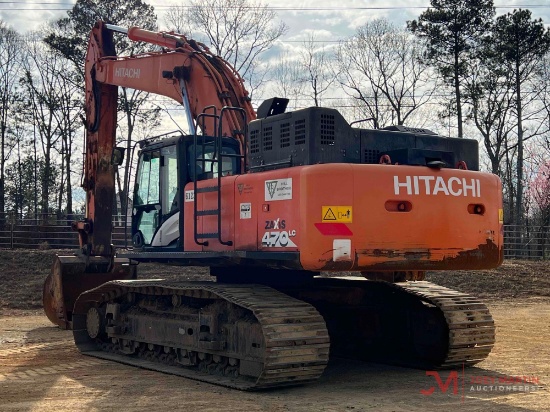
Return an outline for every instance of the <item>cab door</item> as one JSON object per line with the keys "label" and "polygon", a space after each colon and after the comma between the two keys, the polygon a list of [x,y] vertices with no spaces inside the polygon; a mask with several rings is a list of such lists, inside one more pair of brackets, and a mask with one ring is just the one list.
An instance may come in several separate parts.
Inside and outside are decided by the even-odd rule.
{"label": "cab door", "polygon": [[138,247],[149,246],[168,246],[174,244],[180,236],[179,225],[179,219],[178,162],[176,144],[142,152],[139,157],[132,214],[132,238],[134,246]]}
{"label": "cab door", "polygon": [[134,192],[132,216],[132,241],[134,246],[139,247],[151,245],[152,240],[158,227],[161,208],[160,191],[160,148],[159,150],[143,151],[140,155]]}

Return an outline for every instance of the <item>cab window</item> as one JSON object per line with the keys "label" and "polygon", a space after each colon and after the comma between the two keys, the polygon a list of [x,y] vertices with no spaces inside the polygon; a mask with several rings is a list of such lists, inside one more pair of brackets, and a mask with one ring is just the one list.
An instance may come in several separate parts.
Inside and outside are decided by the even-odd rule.
{"label": "cab window", "polygon": [[[195,175],[199,181],[200,180],[211,178],[217,178],[219,173],[218,164],[213,142],[205,145],[197,145],[196,158],[201,160],[197,160],[195,163],[195,168],[192,167],[193,161],[191,160],[195,158],[194,145],[190,145],[188,149],[188,159],[192,159],[189,161],[189,176],[191,181],[195,180]],[[222,160],[221,170],[222,176],[234,175],[238,173],[238,159],[234,157],[224,157]],[[225,146],[221,149],[223,154],[237,154],[236,150],[232,147]]]}

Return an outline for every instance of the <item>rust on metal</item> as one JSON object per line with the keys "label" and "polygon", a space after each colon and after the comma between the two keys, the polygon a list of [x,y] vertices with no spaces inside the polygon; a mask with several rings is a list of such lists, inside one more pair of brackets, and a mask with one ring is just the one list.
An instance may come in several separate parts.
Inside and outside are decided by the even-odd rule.
{"label": "rust on metal", "polygon": [[[452,251],[448,249],[438,249],[434,248],[423,251],[415,249],[392,250],[378,249],[367,249],[357,250],[356,260],[354,263],[354,269],[373,271],[406,271],[411,269],[413,263],[416,270],[465,270],[486,269],[489,262],[495,262],[502,263],[504,254],[502,245],[496,245],[492,240],[487,239],[485,244],[481,244],[476,248],[468,250],[460,250]],[[386,260],[378,262],[374,261],[368,268],[360,267],[357,262],[360,257],[379,258],[383,258]]]}
{"label": "rust on metal", "polygon": [[373,280],[378,280],[392,283],[410,281],[421,281],[425,280],[425,271],[382,271],[378,272],[374,271],[362,271],[361,273],[366,279]]}
{"label": "rust on metal", "polygon": [[43,304],[44,310],[49,320],[63,329],[72,329],[72,313],[75,301],[82,292],[92,289],[106,282],[121,279],[136,279],[136,268],[125,260],[112,260],[108,258],[96,256],[91,257],[81,256],[57,256],[53,264],[52,269],[43,286]]}
{"label": "rust on metal", "polygon": [[103,24],[98,23],[94,28],[89,42],[85,65],[86,99],[86,132],[85,173],[83,186],[86,191],[87,215],[85,220],[77,224],[80,246],[89,248],[88,254],[92,256],[111,256],[112,210],[115,191],[115,167],[110,163],[115,142],[118,87],[96,81],[97,62],[103,57],[115,55],[112,32],[106,29]]}

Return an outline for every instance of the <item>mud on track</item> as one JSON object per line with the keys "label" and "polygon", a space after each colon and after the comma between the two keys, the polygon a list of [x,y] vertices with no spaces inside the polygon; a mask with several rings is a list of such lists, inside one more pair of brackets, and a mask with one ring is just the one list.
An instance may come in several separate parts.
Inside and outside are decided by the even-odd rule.
{"label": "mud on track", "polygon": [[[0,411],[84,410],[155,411],[177,410],[224,411],[420,411],[430,410],[506,411],[550,411],[550,299],[544,298],[494,300],[488,303],[497,324],[497,344],[488,359],[475,368],[457,371],[457,395],[451,380],[446,393],[442,393],[434,378],[422,371],[337,359],[332,360],[320,381],[311,385],[285,389],[250,393],[227,389],[182,378],[125,366],[81,355],[73,345],[71,333],[54,328],[40,312],[24,310],[4,311],[0,318]],[[511,376],[524,376],[531,380],[539,380],[529,385],[530,393],[525,393],[525,384],[515,384],[515,391],[499,390],[508,386],[498,382]],[[432,396],[421,395],[420,390],[435,387]],[[443,385],[450,372],[440,371]],[[496,389],[491,390],[491,379],[497,380]]]}

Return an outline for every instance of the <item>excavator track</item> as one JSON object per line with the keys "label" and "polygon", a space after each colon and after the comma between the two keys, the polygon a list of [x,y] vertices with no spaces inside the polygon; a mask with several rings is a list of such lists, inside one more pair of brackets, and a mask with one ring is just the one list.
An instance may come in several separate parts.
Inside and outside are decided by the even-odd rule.
{"label": "excavator track", "polygon": [[325,318],[331,339],[331,356],[340,356],[421,369],[453,368],[460,365],[471,366],[485,359],[490,353],[495,341],[495,325],[488,308],[475,297],[424,281],[412,281],[400,283],[391,283],[355,277],[341,278],[318,278],[306,288],[280,288],[283,292],[314,305]]}
{"label": "excavator track", "polygon": [[330,342],[324,320],[312,306],[265,286],[257,285],[227,285],[210,282],[170,282],[158,280],[154,281],[111,281],[81,295],[76,302],[73,315],[73,328],[76,345],[82,353],[131,365],[243,390],[250,390],[307,383],[318,379],[327,365]]}
{"label": "excavator track", "polygon": [[439,365],[434,365],[440,368],[450,368],[461,365],[471,366],[482,361],[490,354],[495,342],[495,328],[494,321],[487,307],[475,297],[425,281],[417,281],[396,284],[392,286],[401,288],[409,293],[419,297],[422,301],[435,306],[441,310],[447,322],[448,332],[448,344],[447,351],[444,361]]}
{"label": "excavator track", "polygon": [[[424,369],[449,368],[474,365],[488,356],[495,342],[495,325],[487,307],[475,297],[424,281],[393,283],[349,277],[345,278],[317,278],[306,285],[273,288],[261,285],[225,284],[210,282],[112,281],[81,295],[75,304],[73,323],[75,341],[80,351],[88,355],[238,389],[251,390],[308,383],[319,378],[327,364],[330,355]],[[106,320],[97,322],[98,315]],[[142,332],[147,328],[152,329],[150,333]],[[195,338],[188,333],[192,328]],[[178,332],[170,335],[170,329]]]}

